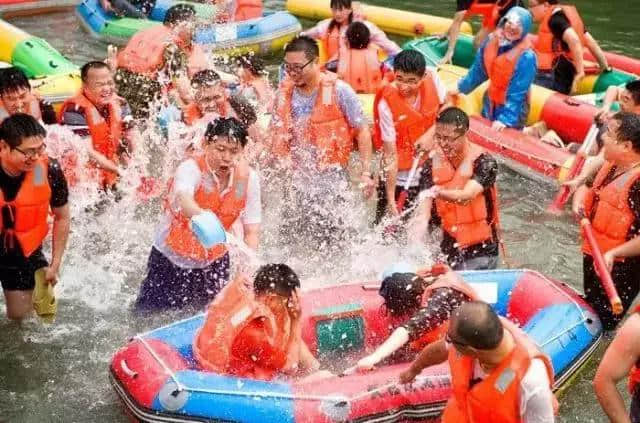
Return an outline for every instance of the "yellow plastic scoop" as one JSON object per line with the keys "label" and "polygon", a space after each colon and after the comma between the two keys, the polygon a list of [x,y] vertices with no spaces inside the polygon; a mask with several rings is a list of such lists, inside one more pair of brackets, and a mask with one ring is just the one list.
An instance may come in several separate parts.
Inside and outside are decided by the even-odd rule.
{"label": "yellow plastic scoop", "polygon": [[38,316],[50,323],[54,321],[57,311],[57,300],[55,296],[53,286],[47,283],[45,277],[45,269],[40,269],[35,272],[34,279],[35,277],[35,287],[33,293],[33,302],[34,308]]}

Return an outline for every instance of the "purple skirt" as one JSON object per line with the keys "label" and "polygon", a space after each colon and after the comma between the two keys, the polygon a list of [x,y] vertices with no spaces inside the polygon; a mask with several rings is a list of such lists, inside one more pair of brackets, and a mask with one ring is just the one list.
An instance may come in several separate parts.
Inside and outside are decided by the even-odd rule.
{"label": "purple skirt", "polygon": [[152,247],[148,262],[147,276],[142,283],[138,297],[135,304],[136,309],[142,311],[148,311],[188,307],[202,309],[211,301],[226,284],[229,278],[230,264],[229,254],[227,253],[207,267],[199,269],[187,269],[176,266],[156,248]]}

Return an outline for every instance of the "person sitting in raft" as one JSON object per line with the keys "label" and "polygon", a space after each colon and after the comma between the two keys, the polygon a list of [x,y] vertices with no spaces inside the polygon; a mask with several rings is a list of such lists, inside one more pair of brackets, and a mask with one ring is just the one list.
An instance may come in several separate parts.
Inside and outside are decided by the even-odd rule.
{"label": "person sitting in raft", "polygon": [[558,0],[529,0],[529,7],[535,21],[540,23],[537,38],[533,45],[538,59],[538,72],[535,80],[535,84],[566,94],[575,94],[580,81],[585,77],[585,62],[583,56],[583,51],[586,47],[597,60],[601,71],[611,71],[604,53],[597,42],[585,28],[584,24],[575,6],[566,4],[559,5]]}
{"label": "person sitting in raft", "polygon": [[[578,216],[585,216],[590,220],[597,243],[603,255],[626,313],[640,290],[638,279],[640,272],[640,208],[640,116],[626,112],[620,112],[607,122],[607,129],[603,136],[605,165],[597,172],[595,180],[579,187],[573,197],[573,211]],[[592,305],[598,314],[605,330],[613,330],[622,319],[624,314],[616,315],[611,310],[609,301],[595,269],[590,246],[585,241],[582,246],[583,258],[583,286],[586,300]]]}
{"label": "person sitting in raft", "polygon": [[236,22],[259,18],[263,17],[263,4],[262,0],[213,0],[211,3],[216,6],[217,10],[215,17],[215,23],[222,23],[231,21]]}
{"label": "person sitting in raft", "polygon": [[295,272],[285,264],[268,264],[259,268],[253,283],[253,293],[245,278],[239,277],[229,284],[209,306],[203,327],[197,332],[193,346],[194,355],[198,363],[203,369],[218,373],[262,380],[271,380],[280,376],[301,376],[316,372],[321,366],[312,354],[301,336],[301,312],[299,294],[300,282]]}
{"label": "person sitting in raft", "polygon": [[371,354],[358,361],[357,368],[362,371],[370,370],[377,364],[401,349],[405,344],[410,343],[410,350],[417,353],[428,344],[443,338],[447,328],[447,324],[452,312],[465,302],[477,300],[477,294],[460,276],[445,265],[437,265],[430,269],[413,273],[394,273],[383,280],[379,292],[384,299],[385,307],[392,317],[401,319],[404,323],[392,332],[389,338]]}
{"label": "person sitting in raft", "polygon": [[317,25],[310,29],[302,32],[300,35],[307,36],[322,42],[327,62],[338,60],[341,46],[346,46],[346,32],[349,25],[355,21],[361,21],[366,25],[370,32],[370,42],[385,52],[390,57],[394,56],[401,51],[401,48],[387,37],[385,33],[374,24],[357,15],[354,11],[352,5],[352,0],[330,0],[330,5],[332,18],[320,21]]}
{"label": "person sitting in raft", "polygon": [[[0,211],[0,280],[3,289],[6,307],[7,317],[13,320],[22,320],[33,310],[33,294],[36,270],[44,269],[46,283],[56,285],[70,229],[70,216],[67,185],[63,171],[57,161],[48,158],[45,153],[46,147],[44,142],[46,131],[33,116],[21,113],[16,113],[5,119],[0,125]],[[52,256],[49,264],[44,256],[42,246],[49,230],[48,217],[50,212],[53,216]]]}
{"label": "person sitting in raft", "polygon": [[481,15],[483,19],[481,27],[474,37],[473,42],[474,48],[478,48],[490,33],[494,31],[501,18],[514,6],[523,6],[522,0],[456,0],[456,11],[454,15],[452,23],[445,34],[448,39],[448,48],[440,63],[442,64],[451,63],[462,24],[466,20],[474,16]]}
{"label": "person sitting in raft", "polygon": [[[396,201],[403,190],[408,178],[414,161],[416,141],[434,125],[438,111],[446,101],[446,89],[434,68],[427,68],[425,58],[421,53],[411,50],[404,50],[397,55],[394,60],[393,82],[384,86],[376,95],[374,102],[374,144],[378,147],[382,145],[385,173],[378,186],[378,202],[376,211],[375,224],[379,224],[387,212],[392,216],[397,216],[403,211],[397,210]],[[411,208],[416,200],[419,189],[420,172],[416,172],[409,186],[406,208]],[[392,197],[394,201],[387,201]]]}
{"label": "person sitting in raft", "polygon": [[453,312],[445,338],[426,346],[410,367],[400,375],[400,383],[408,383],[414,380],[424,368],[448,361],[451,374],[452,392],[441,418],[442,423],[478,422],[505,422],[554,423],[557,402],[552,392],[554,374],[550,358],[539,350],[534,341],[513,323],[499,317],[489,305],[482,302],[474,301],[463,304]]}
{"label": "person sitting in raft", "polygon": [[499,207],[496,188],[496,182],[498,167],[494,158],[468,140],[469,120],[465,112],[453,106],[441,112],[436,120],[434,138],[436,145],[432,148],[434,153],[427,159],[422,174],[424,190],[419,196],[417,209],[409,223],[409,234],[415,241],[423,242],[432,216],[438,220],[443,232],[443,238],[440,246],[448,264],[455,270],[468,270],[493,269],[497,267],[499,255]]}
{"label": "person sitting in raft", "polygon": [[100,5],[105,12],[112,13],[120,17],[125,17],[141,19],[147,19],[156,5],[156,0],[100,0]]}
{"label": "person sitting in raft", "polygon": [[263,113],[271,112],[274,100],[274,91],[268,79],[268,73],[262,60],[254,54],[248,54],[240,57],[238,61],[239,66],[237,72],[239,83],[238,93],[249,101],[255,108]]}
{"label": "person sitting in raft", "polygon": [[[236,219],[240,218],[244,228],[244,242],[252,249],[258,248],[261,217],[260,183],[257,174],[250,169],[243,156],[248,135],[243,125],[236,118],[219,118],[208,126],[204,136],[202,151],[197,152],[178,166],[170,187],[166,203],[166,211],[155,237],[148,262],[147,277],[142,283],[136,303],[137,310],[155,310],[188,306],[201,309],[224,287],[229,277],[230,259],[224,240],[224,231],[229,229]],[[215,235],[222,239],[222,243],[209,242]]]}
{"label": "person sitting in raft", "polygon": [[528,104],[529,92],[536,73],[536,56],[530,45],[527,36],[531,28],[532,21],[531,14],[525,9],[521,7],[515,7],[510,9],[501,21],[497,30],[493,32],[481,46],[467,75],[458,82],[457,89],[452,90],[451,95],[455,97],[459,92],[468,94],[483,82],[489,79],[489,85],[484,96],[482,114],[486,118],[492,121],[492,128],[499,131],[507,127],[521,129],[525,124],[529,109]]}
{"label": "person sitting in raft", "polygon": [[158,98],[163,92],[163,87],[169,81],[173,83],[182,99],[188,97],[189,85],[189,78],[199,71],[207,68],[207,59],[204,52],[200,46],[192,42],[196,18],[194,6],[186,4],[178,4],[169,8],[162,24],[137,32],[130,40],[122,52],[111,51],[112,55],[116,54],[115,63],[117,67],[115,79],[119,95],[125,98],[131,107],[135,118],[148,118],[150,103]]}
{"label": "person sitting in raft", "polygon": [[375,94],[382,84],[382,76],[381,63],[378,57],[378,48],[370,42],[370,32],[367,26],[363,22],[356,21],[349,25],[346,32],[346,44],[340,47],[339,59],[335,62],[326,63],[326,70],[337,70],[338,77],[348,83],[358,93]]}
{"label": "person sitting in raft", "polygon": [[[640,391],[639,387],[640,373],[640,307],[636,307],[634,311],[618,330],[615,337],[607,349],[597,369],[593,382],[593,386],[600,405],[611,422],[617,422],[634,423],[640,421]],[[628,375],[628,389],[631,396],[631,403],[629,413],[626,412],[624,399],[617,388],[618,383]]]}
{"label": "person sitting in raft", "polygon": [[118,165],[127,163],[135,145],[139,142],[140,134],[133,124],[130,108],[126,102],[115,94],[113,77],[108,65],[99,61],[85,63],[81,70],[82,89],[78,94],[64,102],[59,113],[59,123],[70,127],[81,136],[91,137],[90,157],[101,167],[100,185],[106,189],[114,189],[118,178]]}
{"label": "person sitting in raft", "polygon": [[57,120],[56,114],[52,105],[46,101],[38,97],[32,90],[29,81],[23,72],[19,68],[11,67],[10,68],[0,69],[0,122],[11,115],[18,113],[25,113],[31,115],[37,120],[45,124],[55,124]]}

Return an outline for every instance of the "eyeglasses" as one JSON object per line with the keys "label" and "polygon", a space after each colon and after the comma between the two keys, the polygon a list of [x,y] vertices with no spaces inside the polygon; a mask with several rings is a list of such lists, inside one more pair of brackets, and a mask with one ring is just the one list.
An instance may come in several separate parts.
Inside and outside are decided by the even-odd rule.
{"label": "eyeglasses", "polygon": [[303,65],[296,64],[292,64],[285,62],[284,63],[284,68],[287,73],[301,73],[304,69],[307,66],[312,63],[315,59],[315,57],[307,62]]}
{"label": "eyeglasses", "polygon": [[19,152],[28,158],[34,158],[39,156],[43,154],[46,150],[46,144],[43,143],[43,144],[36,148],[32,148],[24,150],[21,149],[17,147],[12,148]]}
{"label": "eyeglasses", "polygon": [[459,134],[453,137],[447,137],[440,135],[437,131],[436,133],[435,131],[434,138],[439,144],[441,142],[446,143],[450,143],[455,141],[465,135],[464,133]]}

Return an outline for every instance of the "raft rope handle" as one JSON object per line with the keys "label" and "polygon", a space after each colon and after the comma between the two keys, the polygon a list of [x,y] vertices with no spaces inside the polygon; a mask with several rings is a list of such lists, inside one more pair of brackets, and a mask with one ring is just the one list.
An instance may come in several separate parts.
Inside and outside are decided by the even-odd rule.
{"label": "raft rope handle", "polygon": [[176,378],[175,374],[167,365],[156,353],[150,345],[141,337],[138,335],[133,338],[140,341],[145,348],[152,356],[163,368],[167,374],[172,380],[176,385],[176,391],[180,392],[181,391],[185,390],[185,388],[180,381]]}

